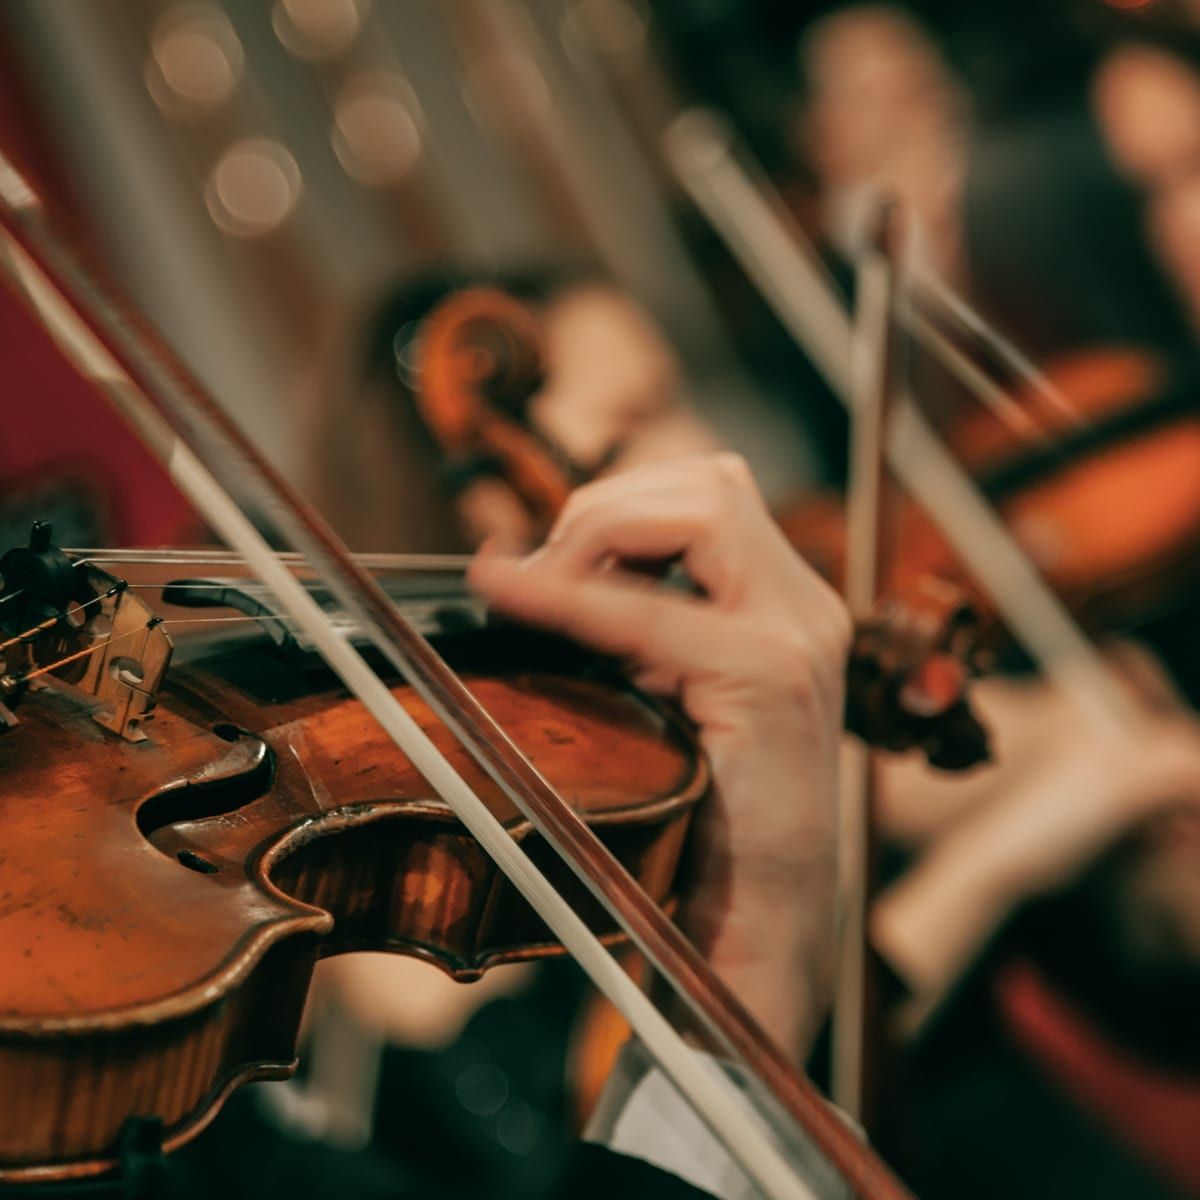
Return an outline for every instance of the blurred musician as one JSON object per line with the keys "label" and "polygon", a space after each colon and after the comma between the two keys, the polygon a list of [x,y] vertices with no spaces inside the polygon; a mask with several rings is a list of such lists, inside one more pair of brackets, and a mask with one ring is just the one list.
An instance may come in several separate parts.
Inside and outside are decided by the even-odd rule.
{"label": "blurred musician", "polygon": [[[909,1030],[922,1027],[902,1093],[913,1109],[891,1134],[910,1148],[913,1180],[922,1195],[958,1195],[969,1171],[974,1195],[1200,1195],[1194,1139],[1200,1093],[1190,1018],[1200,980],[1196,846],[1190,822],[1178,823],[1179,800],[1194,793],[1197,768],[1192,718],[1177,723],[1178,697],[1152,718],[1144,755],[1119,754],[1089,736],[1062,697],[1033,682],[982,684],[979,701],[991,714],[1000,764],[967,783],[889,767],[880,816],[884,834],[910,866],[881,900],[872,925],[874,941],[910,987]],[[946,272],[968,282],[982,309],[1035,355],[1082,402],[1105,389],[1132,385],[1128,403],[1152,402],[1168,388],[1195,405],[1196,264],[1187,233],[1194,219],[1198,79],[1181,30],[1159,36],[1154,25],[1064,6],[1040,20],[996,6],[942,22],[970,82],[976,121],[957,164],[922,173],[913,203],[933,234],[922,246]],[[860,124],[893,130],[924,112],[940,147],[954,147],[954,107],[929,65],[940,62],[898,10],[851,5],[806,35],[813,133],[819,135],[829,65],[842,46],[896,44],[889,69],[872,74],[861,62]],[[1200,688],[1200,665],[1194,652],[1195,601],[1143,621],[1139,634],[1193,703]],[[861,140],[855,178],[907,186],[893,164],[918,147],[920,138]],[[1170,689],[1154,659],[1124,652],[1135,676],[1161,700]],[[838,197],[839,144],[815,143],[831,198]],[[954,200],[952,221],[927,196]]]}
{"label": "blurred musician", "polygon": [[[635,300],[609,283],[530,272],[496,277],[444,274],[411,281],[383,306],[369,341],[366,377],[352,417],[330,414],[317,439],[333,482],[328,498],[335,521],[368,523],[367,543],[420,550],[479,545],[493,537],[515,547],[532,545],[536,535],[528,516],[497,471],[486,464],[465,470],[445,462],[415,406],[417,344],[425,316],[457,290],[471,286],[498,287],[526,304],[539,322],[546,379],[528,401],[528,421],[538,436],[546,439],[583,478],[656,460],[716,449],[719,441],[690,408],[678,357],[657,323]],[[367,497],[382,497],[390,501],[381,507]]]}

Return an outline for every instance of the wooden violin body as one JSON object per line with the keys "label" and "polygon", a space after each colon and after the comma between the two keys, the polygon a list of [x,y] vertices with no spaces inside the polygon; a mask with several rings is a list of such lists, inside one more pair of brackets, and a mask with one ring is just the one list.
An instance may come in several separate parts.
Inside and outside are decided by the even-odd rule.
{"label": "wooden violin body", "polygon": [[[1048,368],[1048,377],[1077,413],[1078,423],[1068,425],[1060,412],[1040,412],[1055,441],[1039,449],[1021,443],[987,410],[978,406],[953,430],[951,441],[1032,561],[1078,617],[1092,630],[1129,628],[1187,599],[1195,585],[1195,563],[1200,550],[1200,412],[1186,384],[1170,380],[1165,368],[1147,355],[1131,351],[1097,351],[1060,360]],[[897,495],[889,513],[887,590],[904,594],[929,575],[952,582],[969,596],[975,611],[986,617],[990,606],[932,520],[913,503]],[[805,497],[785,509],[779,519],[790,540],[829,578],[840,579],[844,549],[844,508],[838,496]],[[1017,398],[1023,412],[1039,412],[1039,396],[1034,391]]]}
{"label": "wooden violin body", "polygon": [[[0,736],[0,823],[5,830],[0,865],[0,1183],[71,1178],[110,1170],[121,1128],[130,1117],[158,1117],[169,1147],[200,1131],[233,1086],[250,1079],[286,1077],[295,1067],[297,1033],[311,972],[318,957],[359,949],[392,950],[425,958],[465,980],[494,963],[539,957],[558,949],[531,909],[361,707],[330,682],[282,659],[260,640],[170,671],[138,741],[125,739],[93,720],[94,701],[60,685],[33,690],[20,701],[18,722]],[[563,652],[547,642],[542,656],[500,654],[487,630],[443,645],[514,741],[596,828],[654,899],[667,903],[691,809],[707,788],[707,769],[688,733],[670,715],[613,682],[566,676],[554,664]],[[520,840],[537,837],[410,689],[395,693]],[[596,929],[612,933],[595,903],[556,856],[532,847],[542,867]]]}

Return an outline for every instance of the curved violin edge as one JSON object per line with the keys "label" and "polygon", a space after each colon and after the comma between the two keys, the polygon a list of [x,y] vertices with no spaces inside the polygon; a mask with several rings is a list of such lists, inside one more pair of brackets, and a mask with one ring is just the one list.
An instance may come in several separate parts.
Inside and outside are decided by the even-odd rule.
{"label": "curved violin edge", "polygon": [[244,986],[274,950],[290,938],[324,935],[333,926],[329,914],[284,896],[284,900],[298,912],[296,916],[275,918],[256,927],[237,948],[210,973],[167,995],[145,1003],[98,1010],[85,1015],[23,1014],[18,1017],[0,1015],[0,1057],[6,1044],[20,1044],[45,1039],[84,1039],[193,1018],[213,1004],[226,1000]]}
{"label": "curved violin edge", "polygon": [[174,1148],[199,1134],[235,1087],[254,1079],[284,1079],[294,1071],[302,1002],[317,955],[318,937],[310,932],[275,943],[255,966],[245,985],[230,995],[214,996],[204,1008],[157,1026],[103,1030],[84,1037],[0,1035],[0,1076],[23,1103],[0,1109],[0,1184],[59,1182],[112,1172],[118,1165],[114,1150],[127,1119],[151,1115],[163,1120],[164,1148]]}
{"label": "curved violin edge", "polygon": [[[336,810],[282,832],[250,866],[256,884],[265,891],[321,909],[333,916],[333,931],[322,939],[319,955],[329,957],[360,950],[398,953],[425,960],[459,982],[473,982],[494,965],[537,960],[561,954],[562,948],[505,877],[452,816],[431,803],[382,802]],[[672,907],[674,882],[693,808],[708,790],[708,775],[700,760],[675,793],[646,806],[631,819],[620,811],[588,815],[588,822],[661,906]],[[523,820],[512,830],[607,945],[622,943],[600,905]]]}
{"label": "curved violin edge", "polygon": [[[250,1065],[226,1079],[212,1099],[197,1115],[195,1119],[162,1141],[162,1151],[169,1153],[184,1146],[204,1131],[220,1112],[224,1104],[237,1088],[247,1083],[285,1080],[295,1074],[299,1060],[293,1059],[286,1063],[262,1063]],[[13,1186],[64,1183],[86,1180],[116,1172],[121,1167],[118,1158],[110,1156],[91,1159],[63,1165],[8,1168],[0,1161],[0,1186]]]}
{"label": "curved violin edge", "polygon": [[[36,1006],[11,1008],[0,1021],[0,1078],[23,1102],[0,1109],[0,1185],[85,1179],[114,1171],[124,1123],[139,1116],[161,1119],[168,1149],[200,1133],[235,1086],[250,1080],[287,1077],[294,1066],[302,1006],[317,959],[358,949],[399,952],[422,959],[465,982],[493,965],[562,953],[538,918],[411,766],[378,738],[354,739],[369,727],[357,704],[338,696],[267,701],[182,667],[158,706],[151,738],[139,747],[93,730],[70,696],[47,689],[29,697],[21,722],[1,748],[18,803],[6,815],[48,831],[30,863],[68,844],[55,892],[37,892],[37,928],[14,927],[12,944],[41,954],[36,934],[54,933],[56,950]],[[534,748],[545,771],[562,779],[606,842],[658,902],[668,906],[691,811],[709,787],[708,766],[679,716],[637,695],[582,681],[523,676],[514,682],[478,680],[481,691],[507,695],[514,733]],[[621,940],[590,894],[514,810],[508,828],[552,874],[608,945]],[[69,985],[58,963],[71,966],[70,989],[107,980],[107,997],[91,1013],[43,1008]],[[131,896],[156,899],[140,920],[137,953],[131,957],[127,923],[118,948],[107,935]],[[56,738],[73,757],[68,787],[54,770]],[[118,828],[111,853],[75,852],[111,830]],[[117,948],[126,954],[133,974],[113,979]],[[197,939],[196,916],[222,936]],[[564,727],[563,708],[579,711],[580,725]],[[131,978],[142,991],[139,1004],[127,1003]],[[220,939],[239,927],[242,935],[224,948]],[[26,859],[9,859],[0,872],[17,870]],[[195,954],[196,976],[179,975]],[[589,766],[574,762],[583,745]],[[82,870],[91,890],[78,890]],[[256,716],[260,733],[244,728]]]}

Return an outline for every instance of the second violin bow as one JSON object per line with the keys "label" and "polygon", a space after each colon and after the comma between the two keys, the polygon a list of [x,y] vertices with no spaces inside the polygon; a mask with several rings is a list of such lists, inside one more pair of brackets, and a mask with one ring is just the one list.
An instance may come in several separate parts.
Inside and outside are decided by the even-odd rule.
{"label": "second violin bow", "polygon": [[[886,439],[895,374],[892,315],[896,288],[896,216],[893,204],[880,203],[857,263],[854,323],[851,348],[851,379],[855,397],[847,493],[847,542],[844,594],[852,619],[866,622],[874,611],[884,568],[884,491],[886,480]],[[866,926],[873,881],[873,815],[876,771],[873,750],[864,742],[852,741],[843,746],[840,781],[839,896],[831,1054],[831,1094],[836,1104],[869,1129],[867,1086],[870,1075],[872,983],[867,952]]]}

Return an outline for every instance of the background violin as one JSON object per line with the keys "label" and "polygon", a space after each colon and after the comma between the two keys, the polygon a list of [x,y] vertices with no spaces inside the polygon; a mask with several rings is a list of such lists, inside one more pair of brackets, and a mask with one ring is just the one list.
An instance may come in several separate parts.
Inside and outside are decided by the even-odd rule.
{"label": "background violin", "polygon": [[[414,337],[413,400],[451,467],[447,476],[460,501],[468,503],[482,471],[488,486],[487,503],[497,502],[493,486],[498,480],[533,519],[533,528],[543,536],[581,472],[529,424],[528,401],[541,376],[538,325],[526,306],[496,289],[477,287],[454,293],[432,310]],[[847,709],[847,727],[879,746],[898,751],[920,746],[935,765],[965,768],[986,755],[986,737],[966,704],[965,688],[972,668],[974,618],[960,590],[925,572],[905,578],[903,594],[891,593],[858,628],[851,657]],[[469,472],[457,468],[463,461],[478,465]],[[809,555],[803,539],[797,549]]]}
{"label": "background violin", "polygon": [[[1172,374],[1160,360],[1137,350],[1115,350],[1066,356],[1048,365],[1045,375],[1068,405],[1053,407],[1040,389],[1026,387],[1015,392],[1012,403],[1033,431],[1022,436],[986,408],[972,403],[950,427],[949,440],[1032,561],[1085,625],[1095,631],[1131,628],[1183,603],[1191,596],[1200,541],[1200,419],[1192,380]],[[928,573],[955,583],[969,594],[974,608],[985,615],[991,607],[935,526],[914,503],[897,496],[888,513],[888,587],[902,590]],[[840,498],[807,496],[786,507],[779,516],[786,533],[824,574],[840,578],[844,538]]]}

